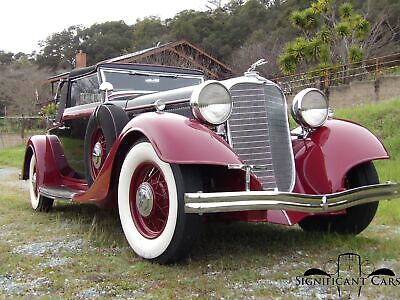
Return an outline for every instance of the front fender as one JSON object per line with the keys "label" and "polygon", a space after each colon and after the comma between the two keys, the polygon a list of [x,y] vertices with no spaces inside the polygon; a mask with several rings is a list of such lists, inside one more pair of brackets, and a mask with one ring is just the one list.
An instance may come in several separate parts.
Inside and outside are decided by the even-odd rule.
{"label": "front fender", "polygon": [[345,189],[345,177],[349,170],[357,165],[368,161],[380,159],[388,159],[389,155],[381,141],[367,129],[357,124],[342,120],[328,120],[325,125],[317,130],[309,136],[309,139],[293,141],[293,146],[295,158],[297,176],[294,191],[299,193],[316,194],[333,193]]}
{"label": "front fender", "polygon": [[168,163],[183,164],[206,164],[217,165],[240,164],[241,160],[233,151],[225,141],[211,130],[196,120],[192,120],[176,114],[168,113],[145,113],[131,120],[126,126],[121,134],[121,142],[133,133],[139,132],[149,140],[160,159]]}
{"label": "front fender", "polygon": [[80,202],[94,202],[101,206],[109,206],[114,197],[110,196],[112,185],[111,178],[118,179],[118,172],[125,155],[132,145],[141,137],[146,137],[152,145],[160,159],[167,163],[178,164],[201,164],[226,166],[229,164],[243,164],[240,159],[225,141],[211,130],[197,121],[176,114],[160,112],[151,112],[142,114],[134,118],[126,125],[118,138],[112,147],[108,156],[98,176],[93,184],[85,193],[76,195],[73,200]]}

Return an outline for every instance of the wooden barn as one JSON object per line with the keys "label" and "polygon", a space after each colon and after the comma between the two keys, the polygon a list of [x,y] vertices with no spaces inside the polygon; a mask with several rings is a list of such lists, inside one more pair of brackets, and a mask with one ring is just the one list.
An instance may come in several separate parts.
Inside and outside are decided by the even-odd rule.
{"label": "wooden barn", "polygon": [[[205,75],[206,79],[223,80],[235,76],[235,72],[227,65],[208,54],[204,51],[184,39],[180,41],[167,43],[117,57],[106,60],[98,63],[114,62],[115,63],[138,63],[164,65],[190,68],[202,71]],[[66,72],[49,78],[48,80],[51,86],[51,94],[54,95],[57,86],[60,79],[65,78],[69,72]],[[76,68],[86,67],[86,53],[79,51],[76,55]]]}
{"label": "wooden barn", "polygon": [[131,63],[139,63],[163,65],[182,67],[197,69],[203,71],[207,78],[210,79],[221,80],[232,77],[234,74],[233,70],[228,66],[187,41],[183,40],[182,41],[172,42],[150,48],[103,61],[106,62]]}

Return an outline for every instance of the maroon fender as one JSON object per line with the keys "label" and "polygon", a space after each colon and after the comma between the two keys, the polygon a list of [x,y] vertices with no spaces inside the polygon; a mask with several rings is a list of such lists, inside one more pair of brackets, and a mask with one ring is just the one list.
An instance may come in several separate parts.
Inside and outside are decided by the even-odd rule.
{"label": "maroon fender", "polygon": [[211,130],[196,120],[192,120],[176,114],[166,113],[147,113],[139,116],[130,121],[121,134],[122,140],[132,132],[139,132],[148,138],[160,159],[168,163],[185,164],[206,164],[217,165],[240,164],[241,160],[232,150],[226,142]]}
{"label": "maroon fender", "polygon": [[29,175],[29,164],[31,156],[35,153],[36,157],[38,180],[39,186],[60,186],[65,185],[70,186],[73,188],[77,188],[82,189],[82,181],[72,179],[70,184],[65,180],[73,176],[73,171],[69,166],[65,158],[61,144],[57,136],[51,135],[37,135],[32,137],[28,140],[22,172],[22,179],[28,179]]}
{"label": "maroon fender", "polygon": [[[349,170],[357,165],[368,161],[380,159],[388,159],[389,155],[381,141],[367,129],[357,124],[347,121],[335,119],[327,121],[325,125],[314,132],[305,140],[293,140],[293,146],[296,168],[296,183],[293,192],[313,194],[320,194],[337,192],[345,189],[345,177]],[[292,223],[296,223],[309,214],[299,213],[288,212],[287,212]]]}
{"label": "maroon fender", "polygon": [[[108,197],[110,190],[112,173],[116,156],[120,153],[126,151],[141,137],[146,137],[151,143],[160,159],[168,163],[181,164],[204,164],[215,165],[242,164],[241,160],[233,151],[226,142],[211,130],[197,121],[176,114],[160,112],[153,112],[149,113],[145,113],[131,120],[126,126],[112,147],[108,156],[98,176],[93,184],[87,192],[75,196],[74,200],[80,202],[94,202],[101,206],[108,206],[112,200]],[[123,157],[117,158],[122,161]]]}

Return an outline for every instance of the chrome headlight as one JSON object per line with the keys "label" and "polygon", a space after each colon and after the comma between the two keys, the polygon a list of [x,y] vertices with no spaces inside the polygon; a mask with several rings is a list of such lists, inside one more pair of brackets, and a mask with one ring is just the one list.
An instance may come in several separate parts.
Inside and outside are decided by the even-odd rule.
{"label": "chrome headlight", "polygon": [[315,88],[308,88],[303,90],[296,95],[293,100],[292,109],[292,115],[295,121],[302,126],[310,128],[314,128],[322,126],[326,121],[328,117],[329,107],[328,100],[323,92]]}
{"label": "chrome headlight", "polygon": [[213,125],[218,125],[223,123],[230,117],[232,110],[232,101],[231,96],[227,88],[220,83],[215,81],[206,81],[195,90],[192,95],[190,102],[193,114],[198,119],[203,122]]}

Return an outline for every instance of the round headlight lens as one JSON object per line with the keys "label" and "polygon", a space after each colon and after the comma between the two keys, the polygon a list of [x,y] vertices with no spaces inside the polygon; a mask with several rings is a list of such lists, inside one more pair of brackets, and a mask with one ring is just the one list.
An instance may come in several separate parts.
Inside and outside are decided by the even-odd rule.
{"label": "round headlight lens", "polygon": [[203,122],[208,123],[214,125],[218,125],[223,123],[229,118],[232,111],[232,101],[231,96],[228,90],[221,84],[217,82],[209,81],[201,85],[199,89],[192,94],[191,101],[192,110],[195,117]]}
{"label": "round headlight lens", "polygon": [[314,88],[307,88],[298,93],[294,98],[292,108],[292,114],[295,121],[301,125],[308,127],[314,128],[322,126],[326,121],[328,117],[329,107],[328,100],[322,91]]}

